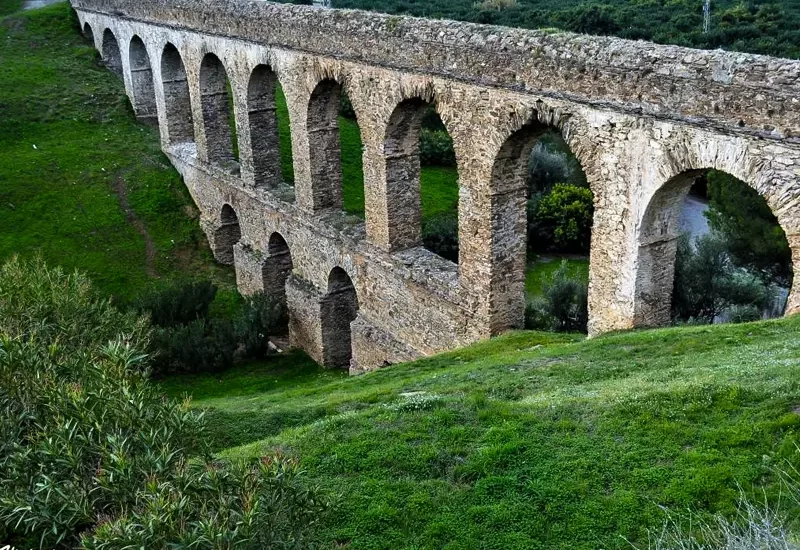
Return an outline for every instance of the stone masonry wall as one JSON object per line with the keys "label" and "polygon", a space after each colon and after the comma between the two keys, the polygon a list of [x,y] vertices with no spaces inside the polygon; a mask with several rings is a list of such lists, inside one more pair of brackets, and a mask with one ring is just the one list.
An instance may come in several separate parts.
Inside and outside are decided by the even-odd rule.
{"label": "stone masonry wall", "polygon": [[[582,165],[594,195],[595,213],[590,264],[590,334],[662,323],[671,296],[677,199],[692,175],[709,168],[726,171],[751,185],[764,197],[787,234],[793,253],[796,277],[787,312],[800,313],[800,155],[798,62],[721,52],[705,52],[612,39],[556,34],[256,2],[164,0],[74,0],[82,26],[87,25],[99,50],[111,32],[120,51],[102,53],[113,64],[119,62],[133,106],[145,105],[131,69],[152,75],[163,148],[182,175],[201,213],[201,224],[218,259],[234,263],[242,292],[268,291],[287,298],[290,340],[320,362],[335,354],[337,364],[346,361],[330,344],[331,319],[350,318],[350,370],[354,373],[465,345],[521,325],[524,306],[525,201],[523,176],[528,152],[546,127],[560,131]],[[413,146],[418,105],[433,103],[453,139],[459,173],[459,261],[457,265],[417,246],[418,193]],[[343,89],[350,98],[362,133],[366,221],[342,213],[332,103]],[[289,107],[295,180],[293,189],[280,180],[274,121],[274,83],[281,83]],[[329,278],[339,268],[353,281],[356,308],[333,304]],[[239,158],[232,159],[220,129],[227,116],[226,81],[230,82]],[[149,55],[130,60],[130,43],[141,40]],[[281,252],[270,262],[270,243],[281,242]],[[140,64],[145,58],[153,65],[150,74]]]}

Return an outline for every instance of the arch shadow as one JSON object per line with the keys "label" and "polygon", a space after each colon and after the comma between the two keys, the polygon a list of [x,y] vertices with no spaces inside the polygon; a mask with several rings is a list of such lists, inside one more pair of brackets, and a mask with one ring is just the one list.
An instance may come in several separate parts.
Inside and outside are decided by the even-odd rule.
{"label": "arch shadow", "polygon": [[337,266],[332,269],[328,278],[327,292],[321,302],[321,320],[323,355],[323,364],[330,368],[349,368],[352,360],[352,338],[351,323],[355,320],[358,313],[359,305],[356,290],[350,277],[345,270]]}
{"label": "arch shadow", "polygon": [[234,209],[229,204],[225,204],[221,210],[219,227],[214,232],[213,254],[216,260],[225,265],[234,265],[234,246],[238,243],[241,238],[241,231],[238,217]]}
{"label": "arch shadow", "polygon": [[102,49],[102,58],[107,67],[115,74],[119,77],[123,79],[123,66],[120,47],[116,37],[110,29],[105,29],[103,34]]}
{"label": "arch shadow", "polygon": [[153,73],[150,58],[144,43],[138,35],[134,35],[131,40],[129,50],[131,82],[134,99],[134,110],[138,119],[157,127],[158,122]]}
{"label": "arch shadow", "polygon": [[184,64],[180,52],[173,44],[167,43],[164,48],[161,59],[161,75],[164,93],[166,118],[168,139],[170,144],[194,142],[195,137],[189,85]]}

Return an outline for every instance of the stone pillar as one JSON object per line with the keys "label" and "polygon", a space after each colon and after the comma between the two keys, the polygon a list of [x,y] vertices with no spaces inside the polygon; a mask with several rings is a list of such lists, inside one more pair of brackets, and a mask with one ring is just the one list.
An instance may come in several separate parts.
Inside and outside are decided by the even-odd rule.
{"label": "stone pillar", "polygon": [[264,272],[266,260],[264,254],[248,245],[240,242],[233,246],[234,261],[237,285],[239,292],[244,296],[249,296],[264,291]]}
{"label": "stone pillar", "polygon": [[289,322],[289,336],[291,346],[302,349],[317,363],[324,365],[323,343],[321,321],[321,303],[323,296],[312,284],[291,274],[286,281],[286,293]]}
{"label": "stone pillar", "polygon": [[671,321],[671,311],[676,254],[680,235],[680,216],[683,202],[696,178],[691,173],[678,177],[660,187],[655,193],[646,208],[639,230],[636,270],[634,314],[633,327],[649,327],[668,326]]}

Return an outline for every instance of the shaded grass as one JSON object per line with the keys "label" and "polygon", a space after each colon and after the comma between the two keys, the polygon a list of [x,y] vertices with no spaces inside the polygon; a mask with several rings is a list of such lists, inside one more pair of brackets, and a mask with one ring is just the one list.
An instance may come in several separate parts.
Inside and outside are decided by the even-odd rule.
{"label": "shaded grass", "polygon": [[798,417],[800,360],[799,317],[785,320],[742,325],[681,328],[625,333],[585,341],[573,336],[518,332],[475,346],[355,378],[316,369],[299,353],[213,377],[173,380],[164,386],[171,394],[193,393],[195,406],[208,409],[217,446],[225,456],[257,456],[278,448],[300,457],[309,477],[336,496],[336,513],[321,526],[325,545],[348,544],[350,549],[429,548],[565,549],[630,548],[620,537],[642,542],[648,527],[658,528],[664,518],[658,506],[732,512],[737,496],[737,482],[746,488],[764,484],[770,496],[779,489],[770,467],[785,460],[797,463]]}
{"label": "shaded grass", "polygon": [[552,279],[552,275],[560,266],[562,261],[566,261],[568,266],[567,271],[570,276],[581,280],[588,284],[589,266],[589,260],[586,258],[579,258],[570,256],[566,257],[555,255],[550,255],[545,257],[536,257],[528,266],[526,273],[526,281],[525,285],[528,296],[538,296],[542,294],[544,283]]}
{"label": "shaded grass", "polygon": [[[0,257],[5,258],[16,253],[27,256],[40,252],[49,264],[86,271],[103,292],[125,300],[132,298],[156,284],[180,279],[209,278],[228,284],[233,281],[230,271],[215,267],[203,235],[199,229],[193,204],[179,176],[159,149],[158,130],[137,123],[124,92],[123,83],[103,66],[94,48],[82,39],[72,24],[67,2],[5,18],[0,29]],[[162,279],[155,279],[147,274],[144,237],[129,223],[113,185],[121,182],[126,186],[129,203],[135,216],[142,221],[155,246],[153,266]]]}

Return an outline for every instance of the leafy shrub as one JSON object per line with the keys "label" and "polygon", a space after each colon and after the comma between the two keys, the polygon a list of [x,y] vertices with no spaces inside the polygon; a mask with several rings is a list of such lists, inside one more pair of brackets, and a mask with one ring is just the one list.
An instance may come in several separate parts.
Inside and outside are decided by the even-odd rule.
{"label": "leafy shrub", "polygon": [[159,327],[154,330],[151,348],[153,374],[159,376],[170,374],[200,372],[218,372],[230,368],[234,363],[234,359],[238,344],[233,322],[226,319],[198,319],[187,324],[181,324],[168,327]]}
{"label": "leafy shrub", "polygon": [[538,141],[534,147],[529,158],[527,181],[530,196],[540,195],[549,193],[554,185],[558,183],[568,183],[583,187],[587,187],[586,177],[576,157],[570,152],[569,148],[558,135],[546,135]]}
{"label": "leafy shrub", "polygon": [[261,293],[245,298],[245,304],[235,324],[237,340],[242,347],[242,354],[248,358],[258,358],[263,357],[269,353],[268,342],[269,336],[285,334],[288,326],[288,313],[285,308],[285,304],[266,294]]}
{"label": "leafy shrub", "polygon": [[785,234],[766,202],[756,191],[745,183],[727,174],[711,170],[706,176],[710,208],[706,212],[710,227],[724,236],[730,256],[736,264],[763,275],[765,279],[788,287],[791,283],[792,268],[791,251]]}
{"label": "leafy shrub", "polygon": [[161,327],[166,327],[193,322],[198,319],[205,319],[208,315],[210,307],[216,296],[218,289],[211,281],[201,281],[167,288],[159,290],[140,299],[135,305],[136,309],[140,312],[149,312],[152,323]]}
{"label": "leafy shrub", "polygon": [[588,322],[588,284],[576,277],[570,276],[567,262],[563,260],[559,267],[549,279],[545,279],[542,286],[543,290],[542,296],[529,301],[526,305],[525,318],[525,327],[530,330],[544,330],[560,332],[586,332]]}
{"label": "leafy shrub", "polygon": [[299,484],[297,462],[280,457],[235,464],[212,460],[204,438],[204,418],[188,409],[188,404],[165,399],[148,381],[145,349],[149,335],[148,323],[132,314],[118,311],[105,300],[99,299],[84,276],[47,268],[39,259],[31,262],[11,261],[0,269],[0,523],[6,528],[5,541],[24,547],[76,547],[90,549],[193,547],[198,548],[307,548],[309,531],[322,508],[315,494]]}
{"label": "leafy shrub", "polygon": [[[152,356],[152,373],[158,376],[169,374],[195,372],[218,372],[231,367],[236,359],[263,358],[268,352],[268,337],[285,331],[286,313],[278,302],[263,295],[256,295],[233,303],[229,293],[218,293],[217,287],[210,282],[199,282],[162,290],[142,299],[137,305],[138,312],[149,313],[155,326],[149,351]],[[224,307],[213,307],[217,315],[211,315],[213,302],[218,294],[226,297]]]}
{"label": "leafy shrub", "polygon": [[589,189],[570,184],[556,184],[548,194],[531,199],[528,204],[528,231],[529,247],[534,250],[588,253],[590,245],[591,231],[593,220],[593,195]]}
{"label": "leafy shrub", "polygon": [[733,310],[737,315],[729,320],[753,320],[752,310],[764,311],[773,300],[771,289],[762,279],[748,270],[735,265],[728,251],[728,244],[724,236],[713,231],[696,239],[694,247],[688,236],[684,235],[679,239],[676,257],[672,309],[673,320],[682,321],[694,320],[694,321],[712,323],[735,306],[746,307],[752,312],[747,316],[743,309]]}
{"label": "leafy shrub", "polygon": [[444,258],[457,263],[459,258],[458,229],[458,221],[456,216],[450,215],[440,215],[431,218],[423,222],[422,233],[423,245],[429,250]]}
{"label": "leafy shrub", "polygon": [[422,127],[420,134],[420,161],[423,166],[456,166],[456,161],[452,139],[447,131],[443,129],[430,129]]}

